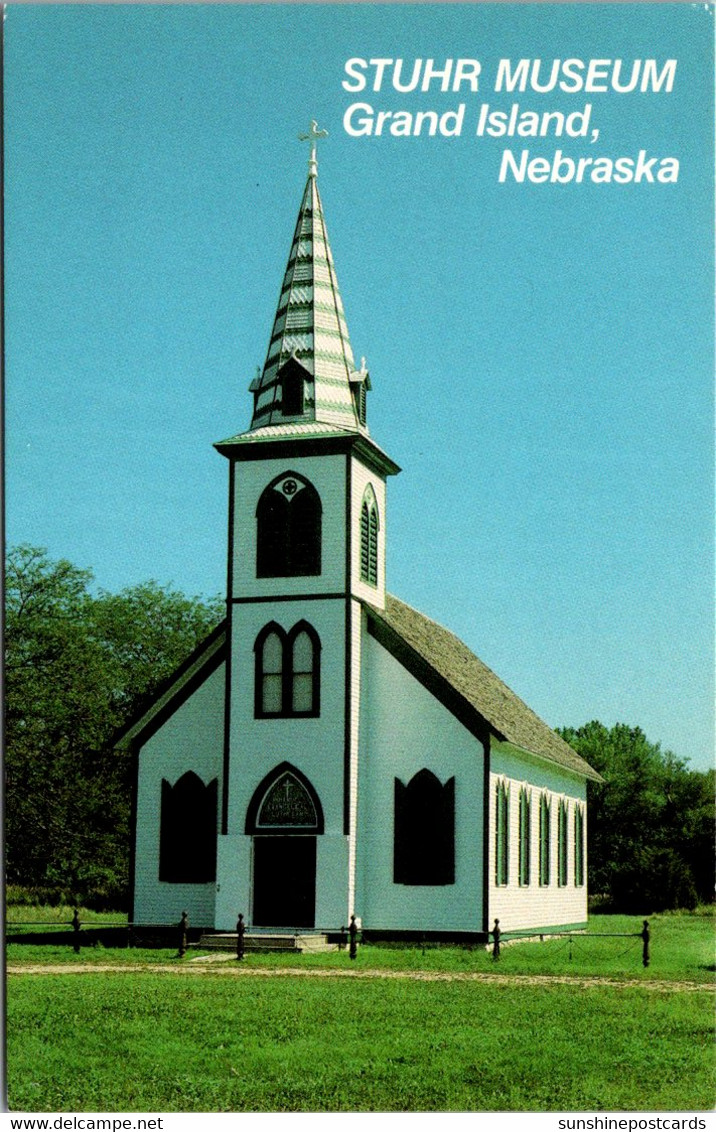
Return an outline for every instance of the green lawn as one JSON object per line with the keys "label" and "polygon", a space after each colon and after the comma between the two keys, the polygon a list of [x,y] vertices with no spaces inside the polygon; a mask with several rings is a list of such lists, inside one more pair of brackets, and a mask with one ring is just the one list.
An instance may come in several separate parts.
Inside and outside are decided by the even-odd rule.
{"label": "green lawn", "polygon": [[710,993],[701,991],[661,992],[653,988],[526,986],[386,980],[226,978],[206,974],[186,979],[147,972],[143,974],[12,976],[7,1001],[9,1102],[14,1111],[101,1111],[552,1110],[711,1109],[715,1094]]}
{"label": "green lawn", "polygon": [[[540,942],[521,941],[504,945],[499,963],[495,963],[483,946],[472,949],[433,945],[404,947],[369,945],[359,947],[357,960],[352,965],[346,952],[296,956],[248,954],[243,963],[249,967],[272,967],[298,964],[302,967],[326,967],[337,970],[352,966],[369,969],[448,971],[498,971],[508,974],[568,974],[650,980],[672,979],[705,983],[714,980],[714,915],[665,914],[651,917],[651,962],[647,970],[642,967],[642,943],[636,934],[642,929],[642,918],[636,917],[599,915],[591,917],[587,936],[558,937]],[[160,963],[177,962],[175,949],[107,949],[92,946],[82,948],[80,955],[82,962]],[[69,963],[78,961],[70,946],[10,944],[7,949],[8,961]],[[631,938],[614,938],[604,933],[631,932]],[[202,953],[193,948],[183,963]]]}
{"label": "green lawn", "polygon": [[[346,954],[246,957],[241,979],[224,976],[200,961],[178,960],[175,951],[84,948],[80,957],[85,963],[142,964],[143,972],[61,974],[62,966],[77,959],[69,947],[15,944],[8,948],[9,963],[47,962],[58,967],[56,975],[10,975],[7,996],[9,1105],[16,1111],[177,1111],[666,1110],[711,1109],[716,1099],[711,991],[663,987],[665,983],[710,983],[714,978],[713,916],[668,915],[652,917],[652,965],[641,968],[641,940],[579,937],[569,940],[511,944],[496,964],[483,948],[362,946],[353,964]],[[491,973],[520,976],[546,974],[617,978],[623,985],[611,986],[596,978],[593,985],[426,981],[419,979],[341,979],[340,970]],[[338,977],[268,979],[251,971],[286,965],[329,970]],[[589,935],[641,929],[639,918],[594,916]],[[183,978],[157,971],[157,963],[184,968]],[[219,966],[228,972],[237,965],[231,957]]]}

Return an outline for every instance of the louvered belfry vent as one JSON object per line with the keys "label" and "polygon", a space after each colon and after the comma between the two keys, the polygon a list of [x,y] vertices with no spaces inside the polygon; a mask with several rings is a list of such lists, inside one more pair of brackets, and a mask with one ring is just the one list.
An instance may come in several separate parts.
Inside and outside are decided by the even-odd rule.
{"label": "louvered belfry vent", "polygon": [[364,495],[361,507],[360,520],[360,546],[361,556],[360,560],[361,580],[374,586],[378,585],[378,544],[379,520],[377,501],[370,485]]}

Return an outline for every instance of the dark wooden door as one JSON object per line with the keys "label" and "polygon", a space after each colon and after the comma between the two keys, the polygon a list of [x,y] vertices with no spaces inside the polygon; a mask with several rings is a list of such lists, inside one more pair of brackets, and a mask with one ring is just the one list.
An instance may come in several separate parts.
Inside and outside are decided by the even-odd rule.
{"label": "dark wooden door", "polygon": [[315,921],[316,836],[296,836],[266,835],[254,837],[254,876],[253,885],[254,897],[253,922],[256,926],[275,927],[314,927]]}

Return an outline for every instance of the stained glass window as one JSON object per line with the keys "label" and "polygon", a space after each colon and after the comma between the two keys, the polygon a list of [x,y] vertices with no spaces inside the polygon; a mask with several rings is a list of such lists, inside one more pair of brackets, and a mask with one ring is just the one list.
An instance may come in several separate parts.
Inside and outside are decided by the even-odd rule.
{"label": "stained glass window", "polygon": [[307,790],[290,772],[286,772],[272,785],[260,806],[256,823],[258,827],[267,826],[306,827],[315,828],[317,824],[317,816],[313,802]]}

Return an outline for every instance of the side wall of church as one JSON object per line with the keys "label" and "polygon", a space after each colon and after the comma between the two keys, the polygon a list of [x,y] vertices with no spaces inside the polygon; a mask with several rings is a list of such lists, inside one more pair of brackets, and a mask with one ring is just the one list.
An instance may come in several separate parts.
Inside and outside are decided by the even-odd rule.
{"label": "side wall of church", "polygon": [[[416,931],[482,931],[483,892],[483,792],[484,752],[481,743],[364,629],[362,643],[363,669],[363,704],[360,723],[360,758],[358,784],[358,838],[356,911],[366,929]],[[395,777],[406,784],[424,767],[437,776],[442,784],[455,777],[455,883],[441,886],[394,884]],[[425,828],[426,839],[431,837],[431,829]]]}
{"label": "side wall of church", "polygon": [[[162,780],[166,779],[172,786],[186,771],[194,771],[205,784],[218,777],[219,797],[221,792],[225,667],[222,663],[146,742],[139,753],[135,861],[135,889],[134,920],[140,924],[178,923],[182,912],[186,910],[193,926],[213,926],[215,883],[193,884],[168,883],[159,881],[159,848]],[[188,827],[187,838],[191,838],[192,832]]]}
{"label": "side wall of church", "polygon": [[[531,758],[506,744],[493,743],[490,762],[489,914],[491,930],[494,918],[499,918],[502,931],[587,924],[586,780],[555,765]],[[496,884],[496,794],[498,783],[507,784],[509,797],[508,883]],[[524,787],[530,800],[529,860],[529,884],[520,883],[520,792]],[[550,804],[550,853],[549,884],[540,884],[540,800],[543,793]],[[584,884],[575,884],[575,805],[582,805],[584,814]],[[567,865],[566,883],[560,885],[558,863],[558,810],[561,800],[567,804]]]}

